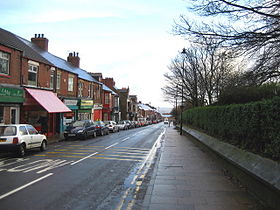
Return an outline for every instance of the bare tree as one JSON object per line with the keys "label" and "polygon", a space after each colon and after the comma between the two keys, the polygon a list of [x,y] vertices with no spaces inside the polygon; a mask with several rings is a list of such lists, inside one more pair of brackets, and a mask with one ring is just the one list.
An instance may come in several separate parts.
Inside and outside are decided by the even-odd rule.
{"label": "bare tree", "polygon": [[280,58],[280,1],[278,0],[190,0],[192,7],[189,8],[198,15],[213,20],[210,24],[205,18],[204,21],[196,22],[192,21],[188,16],[181,15],[179,23],[175,23],[173,29],[175,34],[185,36],[195,43],[205,43],[208,38],[215,39],[217,43],[223,44],[223,46],[232,48],[242,56],[248,56],[248,59],[254,60],[254,64],[249,75],[253,76],[256,84],[261,84],[272,78],[276,78],[280,76]]}
{"label": "bare tree", "polygon": [[183,101],[193,107],[201,106],[205,104],[211,104],[215,102],[224,87],[228,85],[230,76],[233,75],[233,63],[230,53],[219,48],[219,46],[214,43],[211,45],[207,45],[207,47],[202,46],[196,47],[193,46],[184,50],[182,54],[179,55],[174,59],[169,67],[170,72],[169,72],[164,75],[167,81],[167,85],[162,89],[165,96],[168,101],[183,97]]}

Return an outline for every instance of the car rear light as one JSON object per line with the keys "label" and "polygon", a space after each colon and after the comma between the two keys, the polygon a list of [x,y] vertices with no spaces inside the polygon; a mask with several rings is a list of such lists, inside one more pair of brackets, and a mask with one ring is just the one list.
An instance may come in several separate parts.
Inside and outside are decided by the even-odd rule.
{"label": "car rear light", "polygon": [[96,128],[102,128],[100,126],[96,126]]}
{"label": "car rear light", "polygon": [[14,137],[13,140],[13,144],[18,144],[19,140],[17,137]]}
{"label": "car rear light", "polygon": [[109,127],[112,127],[112,125],[109,125]]}

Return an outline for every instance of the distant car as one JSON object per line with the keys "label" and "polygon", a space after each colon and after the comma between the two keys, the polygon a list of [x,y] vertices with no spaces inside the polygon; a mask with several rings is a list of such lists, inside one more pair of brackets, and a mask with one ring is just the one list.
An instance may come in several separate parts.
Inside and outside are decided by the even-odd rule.
{"label": "distant car", "polygon": [[125,130],[129,129],[129,125],[124,121],[121,121],[117,123],[117,127],[118,126],[120,130]]}
{"label": "distant car", "polygon": [[135,126],[133,122],[129,120],[124,120],[124,121],[128,126],[129,129],[134,128],[135,128]]}
{"label": "distant car", "polygon": [[97,134],[96,126],[94,125],[93,121],[89,120],[80,120],[72,123],[65,129],[64,134],[64,138],[67,140],[71,138],[84,139],[86,139],[91,136],[91,137],[95,138]]}
{"label": "distant car", "polygon": [[116,122],[114,121],[104,121],[105,125],[110,129],[108,130],[114,133],[115,132],[119,132],[119,127],[118,127]]}
{"label": "distant car", "polygon": [[103,121],[96,121],[92,122],[94,123],[96,129],[97,135],[101,136],[106,135],[108,135],[110,131],[109,130],[109,129],[105,124]]}
{"label": "distant car", "polygon": [[40,148],[41,151],[45,151],[47,148],[47,140],[46,136],[39,133],[32,125],[26,124],[10,124],[8,125],[0,125],[0,151],[4,151],[15,152],[22,158],[25,154],[27,149]]}
{"label": "distant car", "polygon": [[170,121],[166,120],[165,119],[164,124],[169,124],[169,122]]}

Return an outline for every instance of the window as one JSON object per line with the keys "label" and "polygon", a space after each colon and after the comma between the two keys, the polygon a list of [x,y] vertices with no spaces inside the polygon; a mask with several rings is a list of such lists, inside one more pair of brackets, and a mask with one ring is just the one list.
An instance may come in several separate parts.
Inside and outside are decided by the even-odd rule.
{"label": "window", "polygon": [[35,86],[37,86],[37,77],[38,69],[38,65],[36,65],[29,63],[28,68],[28,85]]}
{"label": "window", "polygon": [[54,80],[55,68],[51,67],[50,81],[50,88],[53,89],[54,87]]}
{"label": "window", "polygon": [[105,93],[105,104],[109,104],[110,102],[109,98],[109,94],[107,93]]}
{"label": "window", "polygon": [[7,53],[0,51],[0,74],[4,74],[8,75],[9,73],[9,63],[10,55]]}
{"label": "window", "polygon": [[25,126],[20,126],[19,129],[20,135],[28,135],[28,134],[27,130]]}
{"label": "window", "polygon": [[71,93],[74,89],[74,77],[73,76],[69,76],[68,79],[68,91],[71,91]]}
{"label": "window", "polygon": [[33,126],[29,125],[26,126],[30,135],[38,134],[38,132]]}
{"label": "window", "polygon": [[83,83],[81,82],[79,82],[78,87],[78,97],[82,97],[83,96],[82,92],[83,94]]}
{"label": "window", "polygon": [[57,84],[56,88],[59,90],[60,89],[61,81],[61,72],[57,72]]}
{"label": "window", "polygon": [[88,89],[88,98],[93,98],[93,85],[91,84],[89,84]]}

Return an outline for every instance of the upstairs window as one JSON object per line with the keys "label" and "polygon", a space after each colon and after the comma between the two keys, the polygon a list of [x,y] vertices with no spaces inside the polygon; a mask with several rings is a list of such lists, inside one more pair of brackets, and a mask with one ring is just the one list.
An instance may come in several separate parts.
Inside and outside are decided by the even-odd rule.
{"label": "upstairs window", "polygon": [[39,64],[37,64],[34,62],[29,62],[28,65],[28,85],[33,86],[37,86],[37,78],[39,66]]}
{"label": "upstairs window", "polygon": [[58,91],[59,90],[61,85],[61,72],[57,72],[57,79],[56,77],[57,81],[56,87]]}
{"label": "upstairs window", "polygon": [[105,93],[105,104],[109,104],[110,103],[109,94],[107,93]]}
{"label": "upstairs window", "polygon": [[0,74],[10,75],[9,74],[9,65],[10,55],[7,53],[0,51]]}
{"label": "upstairs window", "polygon": [[93,98],[93,85],[91,84],[89,84],[88,89],[88,98]]}
{"label": "upstairs window", "polygon": [[50,88],[53,89],[54,87],[54,78],[55,72],[55,68],[51,67],[50,81]]}
{"label": "upstairs window", "polygon": [[74,89],[74,77],[73,76],[69,76],[68,79],[68,91],[72,92]]}
{"label": "upstairs window", "polygon": [[78,97],[82,97],[83,96],[82,92],[83,94],[83,83],[81,82],[79,82],[78,87]]}

